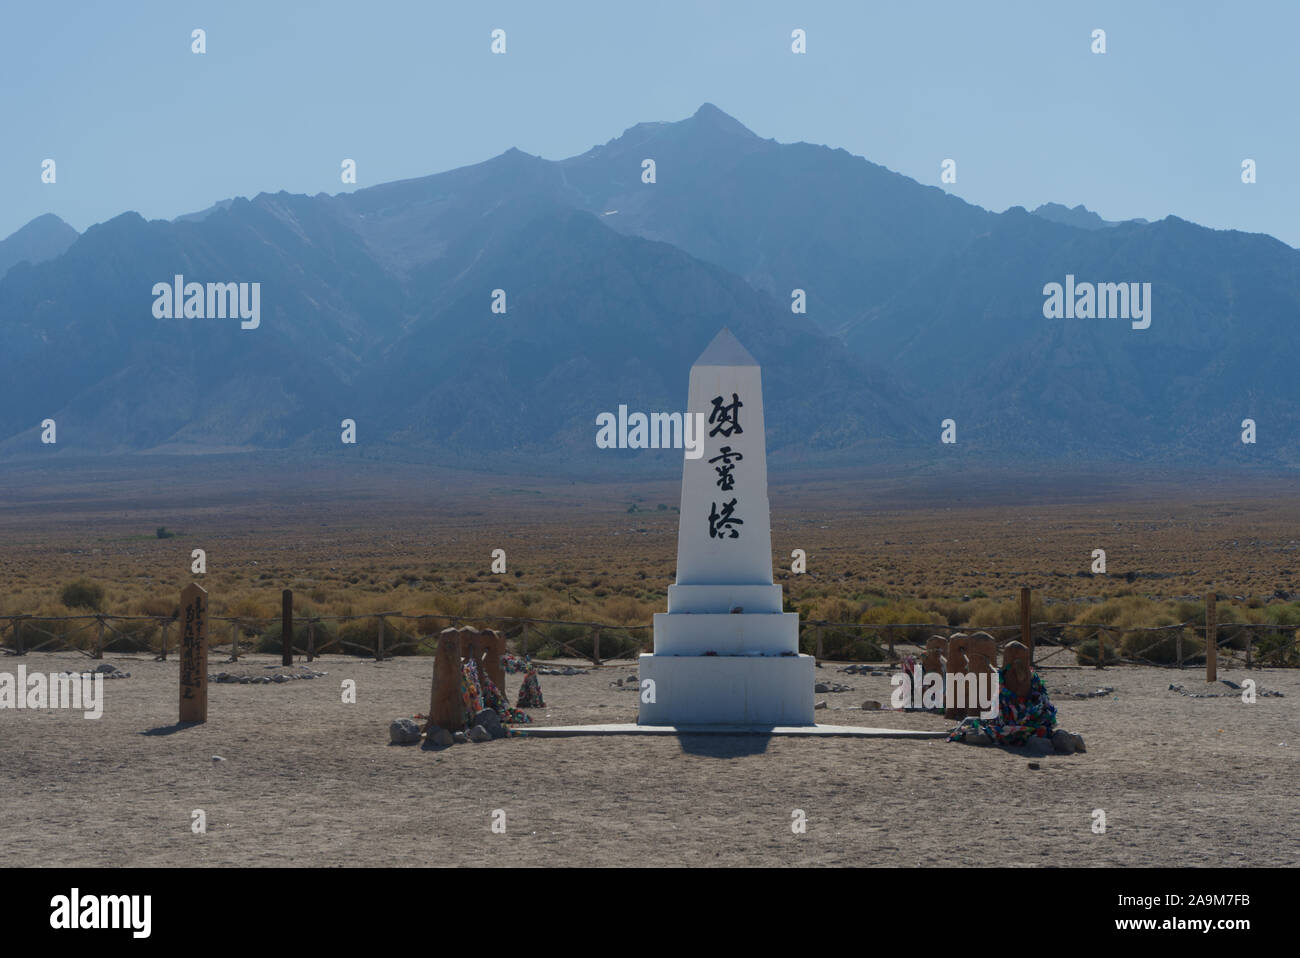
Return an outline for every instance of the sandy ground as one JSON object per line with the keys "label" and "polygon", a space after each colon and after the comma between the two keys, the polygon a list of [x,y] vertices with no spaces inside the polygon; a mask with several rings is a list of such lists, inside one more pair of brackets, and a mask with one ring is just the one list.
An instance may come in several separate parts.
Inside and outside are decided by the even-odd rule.
{"label": "sandy ground", "polygon": [[[64,710],[0,712],[0,843],[4,865],[163,866],[216,865],[1117,865],[1295,865],[1300,857],[1300,671],[1255,670],[1255,682],[1286,695],[1246,704],[1235,697],[1192,699],[1168,690],[1170,682],[1204,690],[1204,673],[1138,668],[1045,670],[1050,692],[1115,687],[1106,698],[1055,698],[1062,726],[1085,736],[1087,754],[1041,758],[932,740],[772,739],[745,737],[514,739],[434,751],[388,745],[389,721],[427,710],[432,659],[404,658],[382,663],[342,657],[318,659],[324,678],[273,685],[211,685],[209,723],[177,730],[177,663],[111,654],[105,659],[133,677],[105,683],[104,717],[94,722]],[[634,722],[637,695],[610,686],[635,668],[621,662],[580,677],[541,677],[548,708],[535,713],[540,723]],[[888,678],[842,674],[826,663],[817,679],[851,686],[855,691],[828,695],[819,722],[933,729],[950,724],[931,714],[869,713],[851,708],[865,699],[889,700]],[[0,671],[55,671],[95,664],[75,653],[0,657]],[[206,811],[207,834],[191,833],[191,811]],[[344,679],[356,680],[357,704],[341,703]],[[490,830],[495,809],[505,811],[505,834]],[[1094,809],[1105,811],[1106,833],[1092,832]],[[790,828],[795,809],[806,814],[806,833]],[[1219,675],[1241,682],[1246,672],[1224,670]],[[252,655],[248,662],[268,666],[276,659]],[[507,676],[512,697],[521,677]]]}

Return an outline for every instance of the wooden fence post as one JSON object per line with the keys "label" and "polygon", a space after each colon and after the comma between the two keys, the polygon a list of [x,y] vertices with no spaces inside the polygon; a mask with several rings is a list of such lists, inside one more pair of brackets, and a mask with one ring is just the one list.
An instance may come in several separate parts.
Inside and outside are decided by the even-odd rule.
{"label": "wooden fence post", "polygon": [[309,663],[313,661],[315,656],[315,628],[317,619],[313,618],[308,621],[307,660]]}
{"label": "wooden fence post", "polygon": [[819,666],[824,655],[823,635],[823,631],[819,625],[816,629],[815,660]]}
{"label": "wooden fence post", "polygon": [[1106,653],[1106,629],[1098,629],[1098,656],[1095,668],[1102,669],[1104,665],[1104,661]]}
{"label": "wooden fence post", "polygon": [[1253,631],[1247,629],[1246,646],[1246,664],[1245,666],[1248,671],[1252,668]]}
{"label": "wooden fence post", "polygon": [[94,659],[103,659],[104,634],[105,626],[104,617],[100,615],[96,616],[98,624],[96,647]]}
{"label": "wooden fence post", "polygon": [[11,619],[11,624],[14,632],[16,649],[18,655],[24,655],[23,637],[23,633],[21,625],[22,616],[16,616]]}
{"label": "wooden fence post", "polygon": [[1177,664],[1179,669],[1184,668],[1183,653],[1183,630],[1180,628],[1175,638]]}
{"label": "wooden fence post", "polygon": [[163,624],[161,635],[161,648],[159,661],[166,661],[168,633],[171,622],[170,620]]}
{"label": "wooden fence post", "polygon": [[282,628],[281,632],[282,648],[282,666],[293,666],[293,592],[286,588],[282,593]]}
{"label": "wooden fence post", "polygon": [[601,666],[600,653],[600,645],[601,633],[600,629],[594,629],[593,650],[592,656],[594,665]]}
{"label": "wooden fence post", "polygon": [[1031,590],[1027,587],[1022,587],[1020,591],[1020,618],[1021,642],[1029,651],[1029,662],[1032,670],[1034,652],[1034,646],[1030,616]]}
{"label": "wooden fence post", "polygon": [[1217,680],[1217,649],[1216,594],[1210,593],[1205,596],[1206,610],[1206,682],[1212,682]]}
{"label": "wooden fence post", "polygon": [[384,649],[385,629],[386,621],[384,615],[378,615],[378,624],[376,644],[376,659],[381,662],[384,657]]}

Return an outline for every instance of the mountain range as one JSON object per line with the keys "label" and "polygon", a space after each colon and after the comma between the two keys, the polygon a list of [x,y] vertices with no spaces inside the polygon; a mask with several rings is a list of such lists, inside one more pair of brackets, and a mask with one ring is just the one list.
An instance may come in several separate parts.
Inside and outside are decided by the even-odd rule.
{"label": "mountain range", "polygon": [[[681,409],[689,365],[722,326],[729,326],[762,364],[773,462],[962,461],[1293,465],[1300,462],[1300,393],[1291,368],[1300,302],[1300,252],[1268,236],[1207,229],[1182,220],[1108,222],[1078,206],[989,211],[836,148],[763,139],[707,103],[679,123],[642,123],[579,156],[553,162],[514,149],[474,166],[336,195],[258,194],[163,222],[125,213],[78,234],[56,217],[42,216],[0,244],[0,456],[54,454],[38,440],[42,419],[58,421],[58,453],[296,449],[380,457],[426,457],[478,467],[513,458],[559,469],[622,461],[635,454],[595,449],[595,416],[601,411]],[[261,325],[245,331],[235,319],[155,319],[151,289],[179,274],[194,282],[260,282]],[[1085,283],[1151,283],[1151,327],[1134,330],[1125,319],[1046,319],[1043,286],[1069,277]],[[357,449],[338,443],[343,418],[357,421]],[[957,445],[940,444],[941,419],[956,420]],[[1258,445],[1240,443],[1244,418],[1258,421]],[[803,290],[807,312],[792,312],[793,290]],[[492,312],[494,290],[504,290],[506,312]],[[642,182],[645,159],[654,160],[655,182]]]}

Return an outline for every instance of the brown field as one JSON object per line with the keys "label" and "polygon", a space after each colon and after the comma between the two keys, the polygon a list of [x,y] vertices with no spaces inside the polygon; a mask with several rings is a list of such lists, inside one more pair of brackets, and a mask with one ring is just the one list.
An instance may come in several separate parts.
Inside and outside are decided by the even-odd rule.
{"label": "brown field", "polygon": [[[408,466],[282,462],[250,467],[242,457],[10,468],[0,474],[0,614],[64,615],[91,610],[69,608],[60,600],[64,585],[86,579],[105,588],[100,612],[170,616],[190,575],[190,550],[206,550],[212,614],[271,620],[278,615],[281,589],[293,588],[298,616],[358,616],[377,612],[533,618],[644,626],[663,608],[675,565],[678,478],[642,482],[539,480]],[[1016,479],[921,474],[904,478],[837,476],[811,480],[776,474],[771,485],[775,574],[805,618],[830,621],[915,622],[980,627],[1014,624],[1019,587],[1035,589],[1034,621],[1119,622],[1126,626],[1170,625],[1198,615],[1200,597],[1212,589],[1229,601],[1219,620],[1300,624],[1300,494],[1290,480],[1178,481],[1150,477],[1122,482],[1103,475]],[[797,547],[808,553],[808,574],[790,574],[790,552]],[[1096,548],[1107,553],[1108,576],[1088,572]],[[490,573],[491,552],[507,551],[507,574]],[[178,535],[157,539],[160,525]],[[367,644],[364,627],[352,637]]]}
{"label": "brown field", "polygon": [[[1087,754],[1045,757],[1033,771],[1023,753],[929,741],[772,739],[739,737],[516,739],[435,752],[388,746],[387,722],[427,709],[431,661],[326,655],[323,680],[263,686],[212,685],[209,723],[176,730],[177,663],[111,652],[105,658],[134,676],[105,684],[105,716],[93,723],[68,710],[0,712],[0,840],[12,865],[831,864],[1293,865],[1300,840],[1294,700],[1300,693],[1300,670],[1254,670],[1253,679],[1287,698],[1188,698],[1167,689],[1172,681],[1203,690],[1204,672],[1135,667],[1046,670],[1063,726],[1085,736]],[[551,618],[642,625],[663,608],[675,561],[676,478],[641,483],[540,481],[401,466],[293,464],[251,471],[238,460],[155,460],[147,464],[6,468],[0,475],[0,613],[66,614],[62,586],[81,578],[104,586],[103,612],[170,615],[189,576],[190,550],[206,549],[212,613],[274,618],[282,587],[294,588],[298,615],[357,615],[382,611]],[[1161,480],[838,477],[810,481],[776,475],[771,488],[777,576],[804,614],[832,619],[923,614],[954,624],[1002,621],[1022,584],[1036,589],[1036,616],[1066,622],[1122,603],[1135,622],[1212,588],[1230,597],[1243,617],[1281,615],[1300,578],[1300,495],[1288,484],[1261,479],[1187,486]],[[612,683],[634,672],[626,660],[576,677],[542,677],[548,708],[535,717],[548,724],[634,721],[635,696]],[[950,725],[934,715],[860,711],[863,699],[888,700],[888,678],[842,674],[825,662],[817,678],[854,687],[828,696],[821,722],[933,729]],[[85,656],[64,652],[0,657],[0,670],[84,667]],[[1107,550],[1110,576],[1083,576],[1094,548]],[[791,548],[808,551],[808,575],[786,572]],[[489,573],[492,549],[507,550],[508,574]],[[356,679],[358,703],[341,703],[340,680]],[[190,834],[190,812],[207,812],[208,834]],[[491,834],[489,816],[504,808],[508,834]],[[790,832],[792,810],[808,814],[808,834]],[[1095,808],[1108,815],[1106,835],[1090,831]],[[1068,698],[1102,684],[1115,690],[1101,698]],[[1246,674],[1225,660],[1220,676],[1240,681]]]}

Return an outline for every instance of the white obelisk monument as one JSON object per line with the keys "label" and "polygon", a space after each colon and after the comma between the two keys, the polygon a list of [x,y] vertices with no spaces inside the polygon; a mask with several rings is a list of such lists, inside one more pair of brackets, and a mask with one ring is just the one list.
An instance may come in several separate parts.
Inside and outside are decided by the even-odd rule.
{"label": "white obelisk monument", "polygon": [[639,725],[720,725],[777,726],[814,725],[814,659],[798,653],[798,614],[782,612],[782,587],[773,583],[761,375],[757,362],[726,328],[722,330],[690,369],[688,416],[703,415],[703,456],[684,459],[676,579],[668,594],[668,613],[654,616],[654,653],[640,655],[641,700]]}

